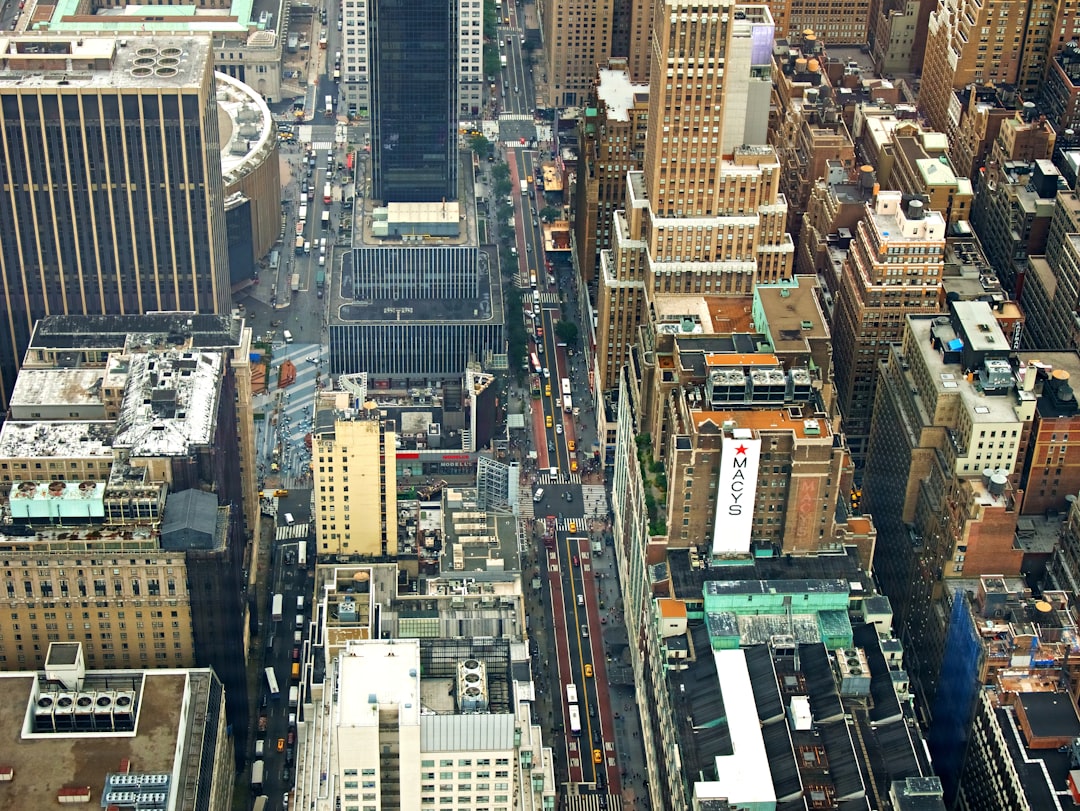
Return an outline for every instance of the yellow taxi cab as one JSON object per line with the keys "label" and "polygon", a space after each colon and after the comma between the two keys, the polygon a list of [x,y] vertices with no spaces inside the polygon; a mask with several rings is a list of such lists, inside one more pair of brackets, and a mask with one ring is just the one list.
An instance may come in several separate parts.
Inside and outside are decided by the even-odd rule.
{"label": "yellow taxi cab", "polygon": [[593,761],[595,764],[599,764],[603,762],[603,755],[601,749],[593,749]]}
{"label": "yellow taxi cab", "polygon": [[533,176],[531,175],[527,175],[527,182],[531,185],[534,181]]}
{"label": "yellow taxi cab", "polygon": [[577,530],[576,522],[572,520],[569,523],[569,531],[572,532],[576,532]]}
{"label": "yellow taxi cab", "polygon": [[545,421],[546,425],[547,428],[551,428],[553,425],[553,419],[551,415],[546,415]]}
{"label": "yellow taxi cab", "polygon": [[546,383],[545,388],[545,396],[551,397],[551,385]]}
{"label": "yellow taxi cab", "polygon": [[572,452],[575,451],[576,445],[575,440],[571,439],[569,439],[567,445],[568,443],[568,450]]}
{"label": "yellow taxi cab", "polygon": [[578,464],[577,460],[571,460],[571,472],[577,472],[578,470]]}
{"label": "yellow taxi cab", "polygon": [[587,678],[593,677],[593,667],[591,663],[586,663],[584,666],[584,673]]}
{"label": "yellow taxi cab", "polygon": [[285,748],[285,739],[280,737],[277,741],[277,752],[283,752]]}

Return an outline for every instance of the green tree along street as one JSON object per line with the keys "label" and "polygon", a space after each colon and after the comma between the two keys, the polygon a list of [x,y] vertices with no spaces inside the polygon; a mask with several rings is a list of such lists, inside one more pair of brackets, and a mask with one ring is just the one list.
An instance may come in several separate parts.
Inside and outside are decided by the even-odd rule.
{"label": "green tree along street", "polygon": [[540,219],[549,223],[558,219],[562,216],[562,212],[560,209],[550,206],[546,206],[540,211],[539,215]]}
{"label": "green tree along street", "polygon": [[555,326],[555,332],[558,339],[569,347],[576,347],[578,342],[579,330],[578,326],[574,322],[563,320],[559,320]]}
{"label": "green tree along street", "polygon": [[493,151],[493,144],[487,138],[480,134],[470,136],[469,141],[470,148],[480,159],[486,159]]}

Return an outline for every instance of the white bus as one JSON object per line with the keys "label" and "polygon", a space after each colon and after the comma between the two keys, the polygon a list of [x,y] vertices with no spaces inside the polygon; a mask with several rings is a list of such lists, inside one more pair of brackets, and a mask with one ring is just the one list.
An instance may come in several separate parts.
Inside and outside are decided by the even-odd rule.
{"label": "white bus", "polygon": [[542,368],[537,355],[534,351],[530,355],[530,359],[533,367],[536,373],[540,373]]}
{"label": "white bus", "polygon": [[580,737],[581,733],[581,726],[579,709],[578,705],[574,704],[569,707],[570,730],[573,736]]}
{"label": "white bus", "polygon": [[578,703],[578,694],[576,684],[566,684],[566,695],[568,704],[573,705]]}
{"label": "white bus", "polygon": [[269,692],[272,699],[278,699],[280,696],[280,691],[276,677],[276,674],[273,667],[267,667],[264,672]]}
{"label": "white bus", "polygon": [[301,541],[298,546],[297,563],[299,567],[306,567],[307,547],[306,541]]}

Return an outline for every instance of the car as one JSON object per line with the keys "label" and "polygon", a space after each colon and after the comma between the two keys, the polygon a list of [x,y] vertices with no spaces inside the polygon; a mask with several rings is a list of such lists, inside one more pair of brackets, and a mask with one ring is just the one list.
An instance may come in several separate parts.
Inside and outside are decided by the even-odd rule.
{"label": "car", "polygon": [[603,762],[603,757],[602,750],[598,749],[593,749],[593,761],[595,764],[599,764]]}
{"label": "car", "polygon": [[572,492],[568,491],[564,492],[564,499],[568,502],[568,503],[573,501],[573,496]]}
{"label": "car", "polygon": [[295,646],[292,650],[292,662],[298,662],[300,658],[300,648]]}
{"label": "car", "polygon": [[551,385],[546,383],[545,388],[545,396],[551,397]]}
{"label": "car", "polygon": [[546,379],[550,379],[551,375],[549,368],[545,367],[543,370],[543,374]]}
{"label": "car", "polygon": [[545,423],[547,428],[551,428],[553,424],[553,419],[551,415],[546,415],[545,418]]}
{"label": "car", "polygon": [[572,520],[569,523],[569,531],[572,533],[577,531],[577,528],[576,521]]}
{"label": "car", "polygon": [[283,752],[285,748],[286,743],[285,738],[279,738],[277,741],[277,752]]}
{"label": "car", "polygon": [[586,663],[584,666],[584,671],[585,677],[589,678],[593,677],[593,667],[591,663]]}
{"label": "car", "polygon": [[290,747],[294,744],[295,740],[295,734],[291,729],[288,733],[287,743]]}
{"label": "car", "polygon": [[290,796],[288,792],[283,793],[282,808],[287,809],[289,805]]}
{"label": "car", "polygon": [[573,452],[576,448],[575,439],[568,439],[567,443],[569,451]]}
{"label": "car", "polygon": [[574,555],[573,557],[572,555],[572,561],[574,567],[579,566],[579,560],[578,556]]}
{"label": "car", "polygon": [[563,427],[561,423],[556,425],[555,426],[555,430],[557,434],[562,434],[563,432]]}
{"label": "car", "polygon": [[308,363],[314,364],[318,364],[320,361],[318,357],[313,356],[305,359]]}

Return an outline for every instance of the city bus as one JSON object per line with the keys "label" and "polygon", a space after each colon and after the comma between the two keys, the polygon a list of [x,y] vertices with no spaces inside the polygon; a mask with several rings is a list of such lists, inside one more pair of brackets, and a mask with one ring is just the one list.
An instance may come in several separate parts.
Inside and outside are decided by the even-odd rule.
{"label": "city bus", "polygon": [[307,541],[301,541],[298,546],[297,562],[298,566],[303,568],[306,567],[307,549]]}
{"label": "city bus", "polygon": [[561,378],[561,392],[563,396],[567,396],[571,395],[571,386],[569,378]]}
{"label": "city bus", "polygon": [[273,667],[267,667],[265,670],[265,675],[269,692],[272,699],[278,699],[280,696],[280,691],[275,672]]}
{"label": "city bus", "polygon": [[566,684],[566,690],[567,704],[574,705],[578,703],[578,694],[576,684]]}
{"label": "city bus", "polygon": [[530,360],[535,371],[538,375],[541,371],[542,367],[539,361],[538,356],[535,351],[530,353]]}
{"label": "city bus", "polygon": [[330,204],[332,201],[332,187],[330,182],[324,184],[323,195],[323,200],[324,204]]}
{"label": "city bus", "polygon": [[569,707],[570,730],[573,736],[580,737],[581,733],[581,726],[579,709],[578,705],[574,704]]}

